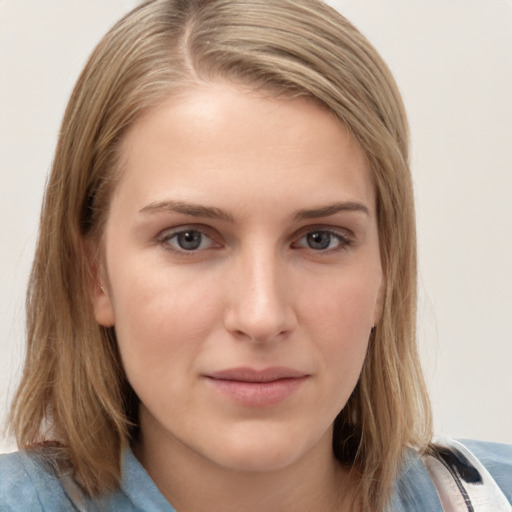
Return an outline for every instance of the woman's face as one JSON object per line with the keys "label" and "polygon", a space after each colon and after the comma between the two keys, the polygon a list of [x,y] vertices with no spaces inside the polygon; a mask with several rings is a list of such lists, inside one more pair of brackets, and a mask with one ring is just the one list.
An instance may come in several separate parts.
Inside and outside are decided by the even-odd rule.
{"label": "woman's face", "polygon": [[166,101],[135,124],[122,144],[122,175],[113,195],[105,233],[104,289],[96,292],[94,303],[96,319],[102,325],[114,325],[126,375],[141,402],[140,415],[143,443],[157,439],[160,446],[179,446],[182,451],[224,468],[261,471],[285,467],[319,450],[331,450],[333,420],[345,404],[358,381],[371,328],[378,319],[383,277],[380,259],[373,183],[361,148],[329,111],[306,99],[275,99],[227,84],[210,84]]}

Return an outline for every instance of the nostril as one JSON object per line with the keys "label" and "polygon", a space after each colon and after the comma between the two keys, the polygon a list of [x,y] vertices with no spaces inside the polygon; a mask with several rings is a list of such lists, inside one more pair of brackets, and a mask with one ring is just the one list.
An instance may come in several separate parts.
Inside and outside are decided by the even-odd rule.
{"label": "nostril", "polygon": [[233,333],[236,338],[241,339],[247,338],[251,340],[253,339],[251,336],[244,332],[240,330],[235,330]]}
{"label": "nostril", "polygon": [[291,334],[291,330],[286,330],[278,331],[273,333],[267,332],[256,332],[255,330],[251,331],[250,330],[244,331],[239,329],[235,329],[230,331],[232,336],[236,339],[241,340],[257,343],[268,343],[274,341],[281,341],[287,338]]}

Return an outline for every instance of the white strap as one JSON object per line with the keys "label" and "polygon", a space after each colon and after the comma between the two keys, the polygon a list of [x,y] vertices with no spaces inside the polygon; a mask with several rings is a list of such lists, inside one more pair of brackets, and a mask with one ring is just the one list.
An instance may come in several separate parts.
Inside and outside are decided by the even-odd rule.
{"label": "white strap", "polygon": [[455,457],[462,455],[477,473],[473,473],[478,476],[478,482],[465,478],[442,457],[427,455],[423,457],[424,463],[438,492],[444,512],[512,512],[512,507],[495,481],[486,469],[472,452],[462,444],[452,440],[436,441],[436,445],[453,453]]}

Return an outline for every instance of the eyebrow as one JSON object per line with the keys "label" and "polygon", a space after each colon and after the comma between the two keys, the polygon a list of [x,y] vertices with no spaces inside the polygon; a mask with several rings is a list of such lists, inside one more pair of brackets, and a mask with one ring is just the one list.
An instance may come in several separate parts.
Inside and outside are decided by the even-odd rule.
{"label": "eyebrow", "polygon": [[[195,217],[210,218],[222,220],[230,223],[234,223],[234,217],[229,213],[219,208],[206,206],[179,201],[168,200],[166,201],[154,202],[142,208],[139,213],[148,214],[152,214],[164,212],[174,212]],[[293,218],[296,221],[312,219],[331,216],[340,212],[361,212],[370,215],[369,209],[361,203],[350,201],[346,202],[338,202],[315,208],[300,210],[294,213]]]}
{"label": "eyebrow", "polygon": [[140,213],[147,214],[166,212],[174,212],[195,217],[210,218],[219,219],[231,223],[235,222],[233,216],[226,212],[218,208],[171,200],[152,203],[146,206],[140,210]]}
{"label": "eyebrow", "polygon": [[369,209],[364,204],[351,201],[346,202],[338,202],[316,208],[300,210],[294,214],[294,219],[295,221],[305,220],[330,216],[340,212],[361,212],[370,215]]}

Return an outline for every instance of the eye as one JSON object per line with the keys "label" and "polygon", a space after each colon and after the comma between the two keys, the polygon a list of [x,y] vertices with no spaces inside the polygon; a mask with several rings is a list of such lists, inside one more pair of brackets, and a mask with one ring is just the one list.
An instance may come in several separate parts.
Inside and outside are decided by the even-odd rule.
{"label": "eye", "polygon": [[191,229],[183,229],[179,231],[167,232],[159,240],[167,247],[178,252],[189,252],[207,249],[218,246],[209,236],[199,230],[190,228]]}
{"label": "eye", "polygon": [[311,249],[315,251],[330,251],[344,248],[350,245],[351,241],[348,237],[329,230],[315,230],[308,232],[304,235],[295,243],[295,247],[301,247]]}

